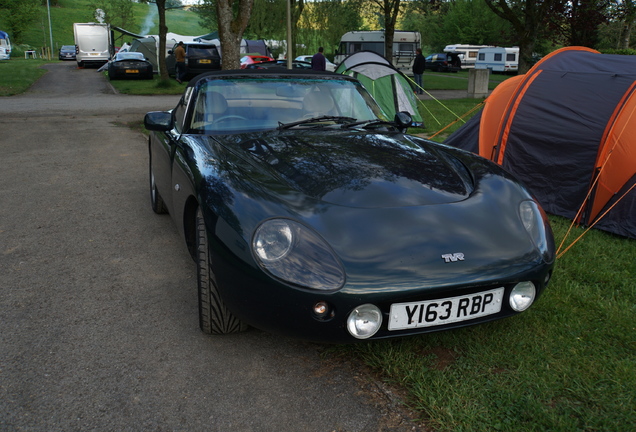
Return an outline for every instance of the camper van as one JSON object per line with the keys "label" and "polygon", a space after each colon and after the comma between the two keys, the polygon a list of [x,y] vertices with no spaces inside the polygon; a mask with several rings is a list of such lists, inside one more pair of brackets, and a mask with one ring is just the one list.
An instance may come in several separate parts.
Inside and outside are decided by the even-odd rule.
{"label": "camper van", "polygon": [[93,23],[74,23],[74,32],[76,51],[76,60],[79,67],[83,67],[87,65],[102,65],[108,61],[112,54],[111,32],[109,24]]}
{"label": "camper van", "polygon": [[[334,63],[339,64],[348,56],[359,51],[372,51],[385,57],[385,31],[352,31],[346,33],[342,36],[338,50],[334,59]],[[393,47],[393,56],[392,63],[397,69],[406,74],[412,75],[412,66],[416,53],[416,49],[420,47],[421,36],[419,32],[411,31],[403,31],[397,30],[394,32]]]}
{"label": "camper van", "polygon": [[479,50],[477,59],[475,63],[475,69],[488,69],[492,72],[515,73],[518,71],[519,54],[519,47],[494,47],[492,48],[483,48]]}
{"label": "camper van", "polygon": [[10,59],[11,49],[11,45],[9,36],[6,32],[2,31],[0,31],[0,60],[6,60]]}
{"label": "camper van", "polygon": [[458,54],[461,61],[461,69],[467,69],[474,68],[477,57],[478,51],[483,48],[493,47],[492,46],[486,45],[479,45],[457,44],[452,45],[447,45],[443,51],[449,53],[454,53]]}

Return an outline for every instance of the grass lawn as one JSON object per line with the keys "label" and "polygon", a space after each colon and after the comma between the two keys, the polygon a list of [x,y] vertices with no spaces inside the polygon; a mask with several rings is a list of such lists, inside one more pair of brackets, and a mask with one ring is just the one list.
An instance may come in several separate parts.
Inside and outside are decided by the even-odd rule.
{"label": "grass lawn", "polygon": [[[182,94],[187,84],[187,82],[180,84],[173,78],[167,81],[162,81],[156,74],[152,80],[114,80],[110,81],[111,85],[119,92],[124,94],[149,95]],[[107,80],[107,74],[105,74]]]}
{"label": "grass lawn", "polygon": [[0,88],[0,96],[11,96],[25,92],[35,81],[48,71],[40,67],[47,63],[47,61],[38,59],[31,59],[27,60],[18,58],[12,58],[9,60],[0,61]]}

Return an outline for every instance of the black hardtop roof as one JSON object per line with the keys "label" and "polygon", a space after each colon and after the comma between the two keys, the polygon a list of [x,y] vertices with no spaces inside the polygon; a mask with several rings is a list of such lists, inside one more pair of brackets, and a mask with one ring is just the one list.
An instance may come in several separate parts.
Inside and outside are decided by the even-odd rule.
{"label": "black hardtop roof", "polygon": [[318,79],[322,78],[326,80],[344,80],[358,82],[357,79],[344,75],[326,71],[316,71],[309,69],[286,69],[278,68],[276,69],[241,69],[214,71],[201,74],[189,81],[188,87],[193,87],[201,80],[209,78],[238,77],[254,78],[261,77],[265,77],[269,78],[276,77],[303,78]]}

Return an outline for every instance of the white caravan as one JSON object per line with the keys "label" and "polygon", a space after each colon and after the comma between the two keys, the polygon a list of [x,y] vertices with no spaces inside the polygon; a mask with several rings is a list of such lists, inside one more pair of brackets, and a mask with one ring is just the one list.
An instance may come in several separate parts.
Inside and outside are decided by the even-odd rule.
{"label": "white caravan", "polygon": [[493,72],[512,73],[516,73],[518,70],[519,56],[519,47],[494,47],[492,48],[483,48],[479,50],[477,59],[475,65],[475,69],[488,69]]}
{"label": "white caravan", "polygon": [[[385,32],[381,30],[379,31],[353,31],[345,33],[341,38],[340,44],[334,59],[334,63],[339,64],[350,55],[360,51],[372,51],[385,57]],[[416,53],[416,49],[420,47],[421,37],[420,33],[415,31],[403,31],[397,30],[394,32],[393,47],[393,56],[392,63],[397,69],[406,74],[412,75],[412,66]]]}
{"label": "white caravan", "polygon": [[112,54],[111,32],[109,24],[95,23],[74,23],[74,33],[76,49],[76,60],[79,67],[83,67],[88,64],[102,65],[108,61]]}
{"label": "white caravan", "polygon": [[5,60],[10,59],[10,56],[12,48],[9,36],[6,32],[2,31],[0,31],[0,60]]}
{"label": "white caravan", "polygon": [[488,48],[493,46],[485,45],[453,44],[455,45],[447,45],[443,51],[449,53],[457,53],[461,61],[461,67],[465,69],[475,68],[475,62],[477,58],[478,51],[483,48]]}

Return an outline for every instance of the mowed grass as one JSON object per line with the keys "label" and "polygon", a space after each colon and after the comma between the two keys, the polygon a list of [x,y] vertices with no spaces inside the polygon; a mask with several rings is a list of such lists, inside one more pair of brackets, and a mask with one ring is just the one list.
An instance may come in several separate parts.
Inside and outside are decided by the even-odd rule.
{"label": "mowed grass", "polygon": [[[152,80],[114,80],[110,81],[111,85],[120,93],[126,94],[143,95],[149,95],[182,94],[188,82],[179,85],[174,78],[172,78],[166,81],[160,79],[158,75],[155,75]],[[105,72],[106,79],[108,79],[107,74]]]}
{"label": "mowed grass", "polygon": [[[636,242],[593,230],[558,260],[552,283],[535,305],[524,313],[514,317],[478,326],[398,340],[365,343],[329,349],[353,362],[368,365],[384,380],[407,390],[407,404],[420,413],[422,419],[435,431],[632,431],[636,421]],[[556,239],[562,239],[571,221],[552,216]]]}
{"label": "mowed grass", "polygon": [[18,58],[11,58],[13,59],[0,61],[0,88],[0,96],[11,96],[25,92],[34,82],[47,72],[42,66],[47,63],[45,60],[35,59],[31,59],[27,60]]}

